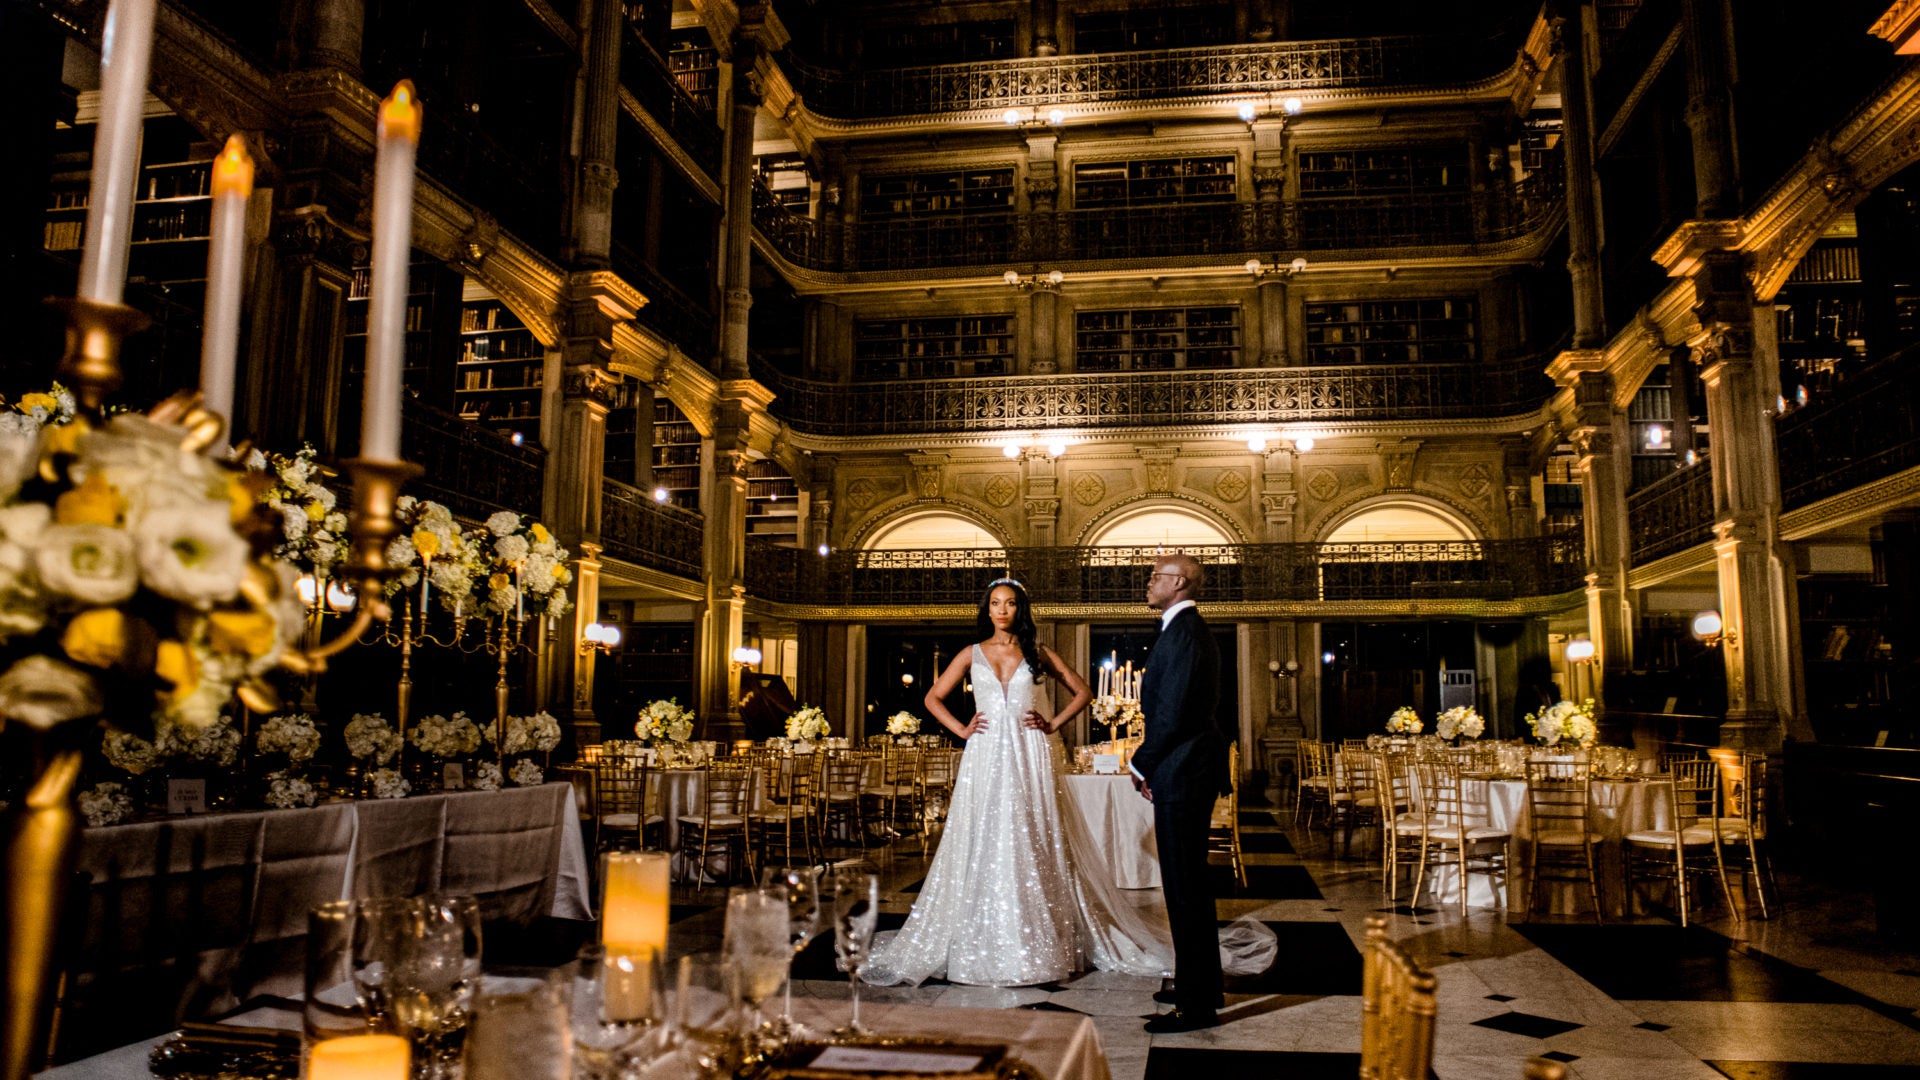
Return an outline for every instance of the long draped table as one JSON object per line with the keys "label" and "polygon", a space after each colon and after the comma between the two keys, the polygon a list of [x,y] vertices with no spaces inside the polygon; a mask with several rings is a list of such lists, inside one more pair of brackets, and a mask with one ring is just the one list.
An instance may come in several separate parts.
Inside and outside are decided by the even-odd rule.
{"label": "long draped table", "polygon": [[528,921],[541,914],[582,920],[591,917],[587,867],[571,785],[557,782],[536,787],[327,804],[305,809],[215,814],[88,829],[82,835],[78,869],[87,878],[86,920],[73,996],[76,1012],[124,1007],[129,1000],[178,1020],[219,1013],[255,995],[291,995],[301,990],[308,910],[336,899],[440,893],[474,895],[488,920]]}
{"label": "long draped table", "polygon": [[1068,774],[1064,778],[1069,811],[1077,814],[1093,840],[1095,848],[1117,888],[1144,889],[1160,887],[1161,882],[1154,828],[1152,804],[1133,788],[1130,777],[1119,775]]}

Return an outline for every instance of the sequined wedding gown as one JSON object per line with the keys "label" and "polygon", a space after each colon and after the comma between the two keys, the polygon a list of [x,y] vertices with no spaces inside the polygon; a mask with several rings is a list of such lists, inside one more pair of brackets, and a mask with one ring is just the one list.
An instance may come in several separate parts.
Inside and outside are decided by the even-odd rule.
{"label": "sequined wedding gown", "polygon": [[877,947],[861,979],[878,985],[917,984],[933,976],[968,985],[1015,986],[1057,981],[1089,966],[1148,977],[1171,973],[1173,948],[1162,913],[1155,925],[1117,894],[1097,858],[1076,860],[1074,851],[1092,852],[1092,840],[1076,814],[1063,811],[1065,750],[1060,738],[1027,728],[1020,722],[1034,702],[1035,684],[1029,667],[1023,661],[1010,681],[1003,684],[977,647],[971,663],[976,705],[989,721],[986,730],[967,741],[955,781],[946,828],[912,913],[899,933]]}

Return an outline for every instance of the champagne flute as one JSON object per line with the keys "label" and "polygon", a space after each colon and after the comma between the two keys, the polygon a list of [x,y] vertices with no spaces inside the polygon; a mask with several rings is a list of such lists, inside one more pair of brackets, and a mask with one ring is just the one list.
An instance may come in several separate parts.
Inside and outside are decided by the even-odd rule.
{"label": "champagne flute", "polygon": [[834,867],[828,879],[828,890],[831,894],[837,965],[850,974],[850,1015],[848,1024],[835,1032],[836,1036],[855,1036],[866,1034],[860,1023],[860,972],[869,958],[873,934],[877,926],[879,899],[878,875],[855,867]]}
{"label": "champagne flute", "polygon": [[739,1033],[743,1046],[752,1039],[761,1025],[759,1006],[785,982],[792,960],[789,907],[786,895],[758,889],[738,889],[728,900],[723,955],[732,975],[733,997],[742,1012]]}
{"label": "champagne flute", "polygon": [[[788,905],[789,929],[793,953],[796,960],[823,927],[823,915],[820,891],[820,876],[818,867],[771,867],[763,872],[762,887],[782,895]],[[780,1027],[788,1041],[803,1038],[812,1033],[792,1018],[792,980],[790,972],[786,986],[785,1001]]]}

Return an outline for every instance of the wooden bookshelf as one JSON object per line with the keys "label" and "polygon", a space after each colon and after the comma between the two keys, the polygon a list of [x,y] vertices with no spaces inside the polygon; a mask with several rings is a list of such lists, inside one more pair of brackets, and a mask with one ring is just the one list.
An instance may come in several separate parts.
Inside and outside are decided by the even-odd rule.
{"label": "wooden bookshelf", "polygon": [[918,174],[863,177],[859,216],[862,221],[881,221],[1006,212],[1014,208],[1014,170],[1007,168]]}
{"label": "wooden bookshelf", "polygon": [[[454,407],[455,363],[461,315],[460,299],[464,283],[461,275],[436,262],[417,260],[409,267],[407,309],[404,325],[403,384],[407,393],[441,409]],[[371,267],[354,267],[344,310],[343,362],[338,433],[357,431],[366,356]]]}
{"label": "wooden bookshelf", "polygon": [[747,532],[751,535],[796,545],[799,538],[799,521],[798,486],[789,474],[775,461],[761,460],[749,463],[746,516]]}
{"label": "wooden bookshelf", "polygon": [[612,387],[612,404],[606,417],[603,455],[605,475],[630,485],[651,490],[650,479],[641,475],[640,466],[642,448],[646,451],[645,461],[650,474],[652,459],[652,431],[651,416],[643,427],[640,416],[641,386],[631,381],[624,381]]}
{"label": "wooden bookshelf", "polygon": [[1179,204],[1201,202],[1231,202],[1237,197],[1236,158],[1230,155],[1075,164],[1074,171],[1074,207],[1081,208]]}
{"label": "wooden bookshelf", "polygon": [[1073,16],[1073,51],[1077,53],[1105,53],[1224,44],[1230,43],[1234,19],[1231,7],[1224,5],[1197,5],[1174,7],[1134,7],[1117,11],[1079,12]]}
{"label": "wooden bookshelf", "polygon": [[1075,370],[1083,373],[1158,370],[1230,368],[1239,365],[1241,350],[1240,308],[1234,306],[1081,311],[1076,314]]}
{"label": "wooden bookshelf", "polygon": [[1875,729],[1889,726],[1885,717],[1892,712],[1896,657],[1889,631],[1893,626],[1891,603],[1893,593],[1880,569],[1884,554],[1875,544],[1876,572],[1870,575],[1824,575],[1799,580],[1799,612],[1808,709],[1823,739],[1847,734],[1870,742]]}
{"label": "wooden bookshelf", "polygon": [[[1801,385],[1813,396],[1827,392],[1865,362],[1867,351],[1864,320],[1864,290],[1861,279],[1859,241],[1849,238],[1821,240],[1803,257],[1775,298],[1777,337],[1782,366],[1781,391],[1792,401]],[[1905,295],[1894,296],[1894,317],[1904,331],[1920,330],[1920,309]]]}
{"label": "wooden bookshelf", "polygon": [[633,601],[601,601],[599,620],[622,627],[622,643],[595,668],[595,711],[602,719],[604,734],[609,738],[631,738],[638,711],[654,700],[677,699],[681,706],[695,709],[694,625],[686,623],[635,622],[647,613]]}
{"label": "wooden bookshelf", "polygon": [[719,82],[718,49],[690,42],[680,42],[671,47],[666,58],[669,70],[677,83],[695,104],[710,115],[717,111]]}
{"label": "wooden bookshelf", "polygon": [[696,512],[700,510],[702,440],[696,428],[671,400],[661,396],[655,398],[653,436],[653,480],[656,487],[663,487],[668,491],[671,504]]}
{"label": "wooden bookshelf", "polygon": [[530,329],[498,299],[470,301],[462,305],[460,320],[460,350],[455,367],[454,405],[459,416],[509,437],[517,435],[525,442],[539,439],[546,362],[545,349]]}
{"label": "wooden bookshelf", "polygon": [[1468,151],[1465,145],[1348,150],[1302,151],[1298,158],[1299,190],[1301,198],[1319,198],[1466,191],[1470,185]]}
{"label": "wooden bookshelf", "polygon": [[1477,302],[1465,297],[1307,303],[1302,309],[1309,365],[1460,362],[1478,360]]}
{"label": "wooden bookshelf", "polygon": [[872,380],[1003,375],[1010,371],[1014,350],[1012,314],[908,319],[864,320],[854,323],[854,378]]}

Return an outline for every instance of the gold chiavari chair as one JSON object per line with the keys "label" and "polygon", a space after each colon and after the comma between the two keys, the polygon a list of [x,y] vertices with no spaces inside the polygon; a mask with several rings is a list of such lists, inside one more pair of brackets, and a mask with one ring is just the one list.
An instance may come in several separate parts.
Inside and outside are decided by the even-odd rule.
{"label": "gold chiavari chair", "polygon": [[1731,856],[1742,881],[1742,898],[1751,883],[1762,919],[1770,918],[1769,889],[1778,897],[1778,885],[1774,878],[1767,840],[1767,760],[1763,755],[1742,753],[1736,761],[1722,762],[1722,812],[1717,821],[1723,857]]}
{"label": "gold chiavari chair", "polygon": [[658,834],[663,830],[665,818],[651,811],[655,802],[649,798],[653,787],[653,771],[631,758],[619,755],[606,755],[594,767],[595,850],[609,850],[624,841],[637,848],[649,848],[649,834]]}
{"label": "gold chiavari chair", "polygon": [[922,842],[921,857],[925,857],[928,850],[928,840],[936,827],[943,828],[957,775],[961,754],[959,749],[944,745],[927,747],[923,755],[921,782],[922,814],[921,833]]}
{"label": "gold chiavari chair", "polygon": [[[797,756],[783,761],[776,760],[766,774],[768,802],[747,814],[747,842],[758,866],[793,865],[801,861],[813,863],[815,850],[813,826],[815,819],[813,756]],[[802,853],[803,860],[795,860],[796,849]],[[794,846],[797,832],[800,846]]]}
{"label": "gold chiavari chair", "polygon": [[1420,809],[1417,787],[1411,771],[1411,759],[1404,753],[1383,752],[1378,757],[1374,774],[1379,809],[1383,822],[1381,833],[1383,888],[1392,904],[1397,905],[1397,893],[1400,871],[1403,866],[1417,877],[1424,856],[1422,842],[1425,833],[1424,814]]}
{"label": "gold chiavari chair", "polygon": [[1537,910],[1540,886],[1548,880],[1585,880],[1597,923],[1604,921],[1596,870],[1595,849],[1603,838],[1591,823],[1591,766],[1585,762],[1528,761],[1526,771],[1529,820],[1528,916]]}
{"label": "gold chiavari chair", "polygon": [[1422,860],[1411,904],[1418,907],[1428,869],[1451,865],[1460,868],[1459,898],[1462,917],[1467,915],[1471,877],[1475,872],[1488,875],[1498,882],[1504,878],[1512,835],[1506,830],[1492,825],[1487,803],[1467,800],[1460,772],[1444,760],[1419,761],[1412,767],[1419,794]]}
{"label": "gold chiavari chair", "polygon": [[1241,846],[1238,797],[1239,773],[1238,742],[1229,746],[1230,792],[1216,799],[1209,825],[1208,854],[1225,854],[1229,859],[1232,873],[1242,889],[1247,888],[1248,882]]}
{"label": "gold chiavari chair", "polygon": [[866,752],[845,748],[827,748],[814,754],[819,760],[819,833],[823,849],[839,827],[845,845],[864,849],[864,827],[861,793],[870,756]]}
{"label": "gold chiavari chair", "polygon": [[890,744],[881,749],[877,774],[871,769],[862,786],[862,816],[879,823],[882,831],[889,841],[900,837],[902,828],[918,803],[919,789],[918,776],[922,754],[918,747],[902,747]]}
{"label": "gold chiavari chair", "polygon": [[1363,747],[1344,747],[1334,760],[1335,783],[1330,793],[1334,816],[1343,831],[1343,853],[1350,857],[1353,832],[1359,829],[1376,828],[1380,825],[1379,795],[1374,777],[1378,755]]}
{"label": "gold chiavari chair", "polygon": [[750,807],[753,771],[745,765],[712,763],[703,768],[703,796],[699,812],[679,816],[680,852],[693,868],[694,883],[702,881],[714,855],[726,857],[729,879],[746,861],[746,815]]}
{"label": "gold chiavari chair", "polygon": [[1304,813],[1306,828],[1311,828],[1315,809],[1328,807],[1328,797],[1333,781],[1330,775],[1330,760],[1323,753],[1325,744],[1312,740],[1301,739],[1296,745],[1296,793],[1293,818],[1296,824],[1300,823]]}
{"label": "gold chiavari chair", "polygon": [[1363,963],[1362,1046],[1359,1076],[1364,1080],[1426,1080],[1431,1069],[1437,1012],[1437,978],[1422,969],[1387,936],[1387,921],[1377,915],[1368,918]]}
{"label": "gold chiavari chair", "polygon": [[1718,827],[1719,785],[1716,763],[1707,758],[1670,760],[1670,771],[1648,779],[1649,783],[1666,785],[1674,818],[1674,829],[1629,831],[1624,838],[1624,877],[1627,912],[1633,911],[1635,877],[1656,878],[1673,882],[1682,927],[1688,925],[1694,888],[1690,879],[1710,874],[1716,876],[1731,913],[1738,914],[1725,872]]}

